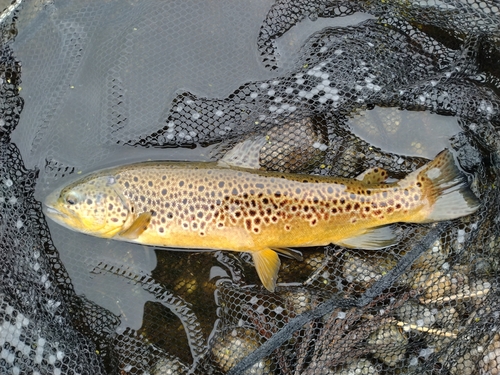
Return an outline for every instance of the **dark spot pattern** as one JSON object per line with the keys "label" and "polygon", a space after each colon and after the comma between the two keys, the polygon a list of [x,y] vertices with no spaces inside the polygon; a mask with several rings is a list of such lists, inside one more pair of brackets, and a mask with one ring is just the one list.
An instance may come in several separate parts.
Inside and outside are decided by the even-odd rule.
{"label": "dark spot pattern", "polygon": [[[301,222],[311,227],[330,226],[336,222],[370,226],[385,224],[394,215],[408,215],[426,201],[424,191],[426,180],[422,176],[404,185],[377,183],[366,185],[361,181],[329,178],[314,176],[309,177],[256,172],[252,173],[225,169],[208,169],[202,166],[194,168],[178,168],[175,163],[154,164],[148,169],[123,170],[118,176],[114,189],[121,187],[127,204],[139,212],[157,212],[158,218],[150,223],[150,228],[162,236],[173,228],[192,231],[207,239],[219,230],[233,227],[242,228],[252,235],[259,235],[266,228],[291,234]],[[116,198],[115,203],[106,203],[114,222],[123,221],[131,207],[120,212],[122,199]],[[387,175],[382,169],[378,173],[384,180]],[[381,221],[371,224],[370,220]]]}

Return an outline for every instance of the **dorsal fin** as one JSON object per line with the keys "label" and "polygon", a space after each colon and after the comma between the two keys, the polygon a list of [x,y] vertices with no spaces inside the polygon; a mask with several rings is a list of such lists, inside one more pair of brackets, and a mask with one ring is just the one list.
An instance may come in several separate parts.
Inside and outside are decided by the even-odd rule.
{"label": "dorsal fin", "polygon": [[386,170],[382,168],[376,167],[368,169],[356,177],[356,179],[361,181],[365,184],[367,185],[378,184],[383,182],[388,178],[388,174]]}
{"label": "dorsal fin", "polygon": [[152,216],[152,212],[143,212],[135,219],[131,226],[126,229],[118,234],[121,237],[131,240],[138,238],[147,228],[151,220]]}
{"label": "dorsal fin", "polygon": [[260,169],[260,152],[263,146],[266,144],[267,140],[266,136],[260,135],[251,137],[237,144],[225,154],[223,158],[219,160],[218,164],[222,166],[231,166],[252,169]]}

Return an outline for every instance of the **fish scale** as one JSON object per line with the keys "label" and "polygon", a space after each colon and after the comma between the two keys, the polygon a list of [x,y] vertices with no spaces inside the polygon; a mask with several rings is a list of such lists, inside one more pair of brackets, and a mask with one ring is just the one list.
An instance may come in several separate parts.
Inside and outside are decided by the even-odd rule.
{"label": "fish scale", "polygon": [[396,243],[397,239],[389,224],[399,222],[417,223],[450,219],[470,214],[477,209],[479,202],[469,188],[466,176],[455,166],[452,154],[444,150],[434,160],[397,182],[385,183],[387,173],[381,168],[370,170],[355,179],[270,172],[231,166],[223,163],[149,162],[109,169],[92,174],[53,193],[46,199],[47,215],[68,228],[97,236],[156,246],[178,248],[216,249],[248,252],[252,254],[258,273],[266,289],[274,290],[280,262],[276,251],[297,257],[289,248],[326,245],[332,243],[348,247],[371,249],[380,249]]}
{"label": "fish scale", "polygon": [[[268,247],[285,246],[303,246],[304,242],[313,245],[324,245],[357,233],[360,227],[365,227],[367,221],[385,219],[384,215],[393,214],[391,220],[404,221],[398,215],[407,215],[410,210],[416,210],[424,206],[424,202],[419,202],[419,189],[416,185],[404,189],[387,184],[377,186],[373,196],[362,181],[321,177],[297,180],[285,180],[288,176],[222,169],[217,169],[216,165],[207,164],[205,169],[192,170],[189,165],[172,165],[170,170],[165,171],[166,165],[143,165],[118,173],[115,177],[126,198],[133,202],[139,212],[150,212],[154,213],[147,230],[159,233],[158,239],[151,239],[157,246],[184,246],[163,235],[170,230],[174,234],[177,229],[188,230],[207,237],[204,241],[204,247],[222,246],[216,232],[214,236],[216,244],[211,243],[207,232],[230,227],[245,228],[253,243]],[[332,221],[331,225],[338,221],[354,224],[358,222],[358,226],[352,225],[320,242],[314,231],[307,234],[294,232],[294,228],[314,228],[322,223]],[[285,234],[287,243],[270,243],[270,237],[260,240],[260,233],[269,226],[278,238]],[[134,181],[138,170],[141,174],[132,188],[126,188],[120,181]],[[233,244],[231,249],[245,251],[244,244]],[[190,247],[200,246],[193,243]]]}

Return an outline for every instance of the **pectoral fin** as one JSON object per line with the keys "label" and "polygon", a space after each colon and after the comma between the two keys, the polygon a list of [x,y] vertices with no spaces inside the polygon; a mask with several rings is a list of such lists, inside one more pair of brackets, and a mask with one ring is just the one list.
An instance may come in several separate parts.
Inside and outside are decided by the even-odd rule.
{"label": "pectoral fin", "polygon": [[143,212],[135,220],[130,227],[119,233],[119,236],[127,239],[132,240],[138,238],[147,228],[151,220],[152,216],[152,212]]}
{"label": "pectoral fin", "polygon": [[341,241],[335,243],[344,247],[353,248],[371,250],[376,250],[384,248],[395,244],[398,239],[393,230],[392,226],[382,226],[366,230],[365,232],[357,236],[345,239]]}
{"label": "pectoral fin", "polygon": [[378,184],[383,182],[388,178],[388,174],[386,170],[376,167],[378,168],[371,168],[362,173],[356,177],[356,179],[361,181],[365,184],[367,185]]}
{"label": "pectoral fin", "polygon": [[262,251],[251,252],[255,266],[260,279],[266,289],[272,292],[274,292],[276,284],[278,272],[280,267],[280,260],[277,253],[270,249],[260,250]]}

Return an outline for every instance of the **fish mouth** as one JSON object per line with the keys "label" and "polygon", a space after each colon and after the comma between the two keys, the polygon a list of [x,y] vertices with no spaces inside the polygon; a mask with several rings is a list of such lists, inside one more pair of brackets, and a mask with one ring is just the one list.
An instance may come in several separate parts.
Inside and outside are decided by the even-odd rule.
{"label": "fish mouth", "polygon": [[51,206],[46,204],[45,207],[45,214],[50,217],[53,218],[68,218],[68,215],[67,215],[62,212]]}

